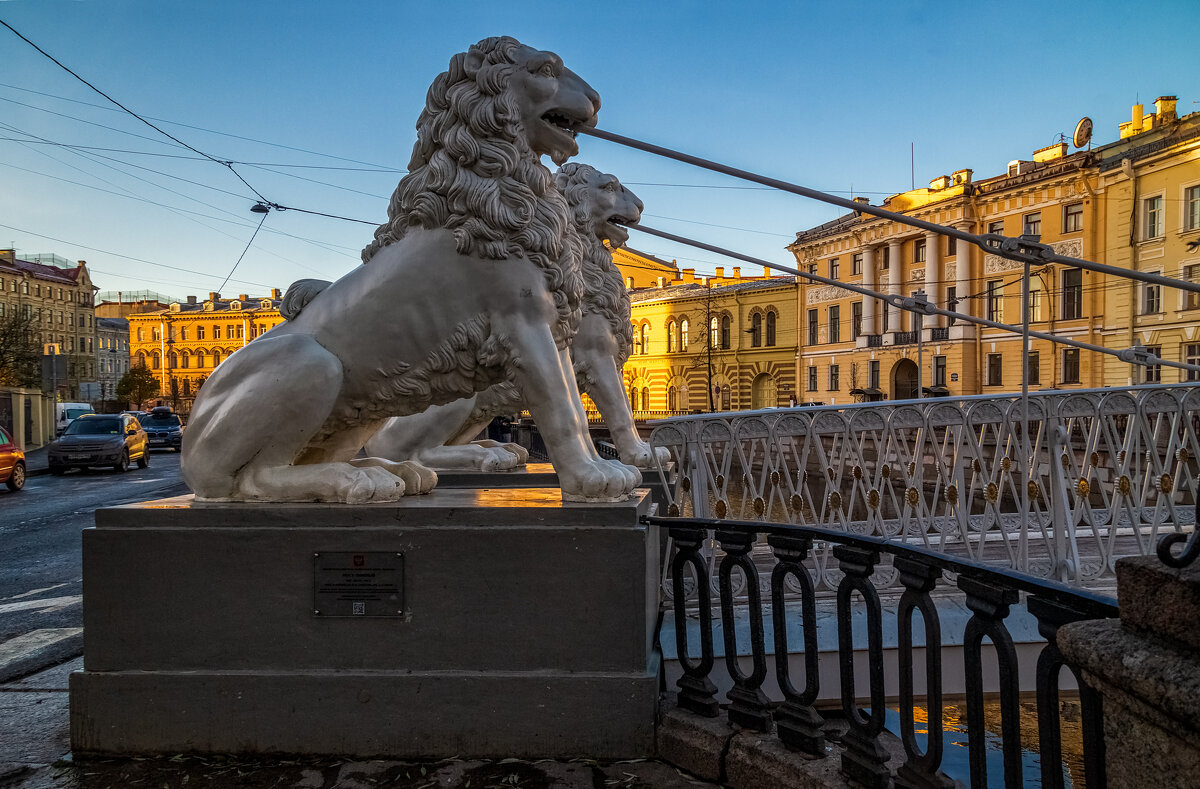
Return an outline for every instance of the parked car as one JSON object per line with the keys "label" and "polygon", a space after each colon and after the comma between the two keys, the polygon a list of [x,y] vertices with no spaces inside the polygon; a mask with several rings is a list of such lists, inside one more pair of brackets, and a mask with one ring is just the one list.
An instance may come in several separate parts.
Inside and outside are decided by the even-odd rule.
{"label": "parked car", "polygon": [[118,471],[127,471],[131,461],[136,461],[139,468],[146,468],[149,463],[149,439],[136,418],[126,415],[105,415],[87,414],[79,417],[72,422],[62,436],[50,444],[48,455],[49,468],[52,474],[60,475],[72,467],[109,466]]}
{"label": "parked car", "polygon": [[56,403],[56,435],[61,435],[72,422],[81,415],[95,413],[95,409],[88,403]]}
{"label": "parked car", "polygon": [[148,436],[151,448],[170,448],[177,452],[181,452],[182,436],[184,426],[179,416],[173,412],[170,406],[160,406],[154,408],[149,412],[137,417]]}
{"label": "parked car", "polygon": [[0,427],[0,482],[4,482],[11,491],[18,491],[23,488],[26,478],[26,466],[24,453],[4,428]]}

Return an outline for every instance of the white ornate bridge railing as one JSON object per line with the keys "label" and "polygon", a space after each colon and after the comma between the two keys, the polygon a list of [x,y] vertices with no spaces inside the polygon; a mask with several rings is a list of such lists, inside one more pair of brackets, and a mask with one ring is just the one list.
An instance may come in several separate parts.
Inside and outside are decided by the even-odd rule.
{"label": "white ornate bridge railing", "polygon": [[[1124,556],[1154,554],[1159,536],[1194,529],[1200,458],[1200,383],[1107,389],[1036,392],[1023,401],[1020,395],[979,396],[693,415],[654,422],[651,443],[668,448],[677,465],[665,515],[797,524],[883,538],[1071,584],[1100,588],[1115,585],[1114,562]],[[830,545],[815,545],[809,563],[817,589],[836,590],[841,577]],[[882,565],[873,576],[877,585],[895,585],[897,572]]]}

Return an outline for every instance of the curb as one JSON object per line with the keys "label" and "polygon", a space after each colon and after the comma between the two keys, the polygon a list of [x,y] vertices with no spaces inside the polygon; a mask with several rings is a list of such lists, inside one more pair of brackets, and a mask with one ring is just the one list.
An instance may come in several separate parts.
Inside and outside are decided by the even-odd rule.
{"label": "curb", "polygon": [[33,650],[10,662],[0,665],[0,684],[8,683],[19,680],[82,655],[84,647],[83,632],[75,634]]}

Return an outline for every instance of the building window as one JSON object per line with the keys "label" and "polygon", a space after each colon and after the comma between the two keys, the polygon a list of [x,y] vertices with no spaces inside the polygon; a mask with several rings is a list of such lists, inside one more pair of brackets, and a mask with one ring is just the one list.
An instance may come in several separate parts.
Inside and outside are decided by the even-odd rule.
{"label": "building window", "polygon": [[187,327],[181,327],[179,331],[179,339],[183,341],[187,340]]}
{"label": "building window", "polygon": [[1154,283],[1143,283],[1143,314],[1153,314],[1162,312],[1161,291],[1161,286]]}
{"label": "building window", "polygon": [[1003,322],[1004,318],[1003,313],[1003,280],[989,280],[986,285],[986,316],[988,320],[999,322]]}
{"label": "building window", "polygon": [[667,353],[672,353],[676,350],[675,343],[677,328],[676,322],[672,320],[667,325]]}
{"label": "building window", "polygon": [[840,305],[829,306],[828,314],[829,318],[829,342],[835,343],[840,341]]}
{"label": "building window", "polygon": [[709,344],[710,348],[719,348],[719,340],[720,336],[719,329],[719,319],[715,316],[711,318],[710,325],[710,335]]}
{"label": "building window", "polygon": [[196,356],[196,369],[202,369],[205,365],[205,353],[202,351],[197,351]]}
{"label": "building window", "polygon": [[629,394],[631,411],[639,411],[638,404],[638,391],[635,387],[631,387]]}
{"label": "building window", "polygon": [[245,328],[244,324],[238,324],[236,327],[236,337],[239,339],[244,339],[244,334]]}
{"label": "building window", "polygon": [[680,322],[679,348],[680,352],[686,351],[689,341],[689,322],[687,318],[683,318]]}
{"label": "building window", "polygon": [[1063,384],[1077,384],[1080,380],[1079,357],[1079,348],[1069,348],[1063,350]]}
{"label": "building window", "polygon": [[751,327],[749,331],[751,342],[751,347],[761,347],[762,343],[762,313],[754,313],[751,318]]}
{"label": "building window", "polygon": [[[957,288],[953,286],[946,288],[946,299],[947,309],[951,311],[957,311],[958,302],[957,295]],[[951,315],[947,320],[947,326],[953,326],[957,319]]]}
{"label": "building window", "polygon": [[769,311],[766,316],[766,345],[773,348],[776,344],[777,320],[777,314],[773,311]]}
{"label": "building window", "polygon": [[1035,283],[1030,283],[1031,288],[1028,295],[1029,299],[1029,313],[1031,322],[1036,322],[1044,320],[1042,312],[1044,301],[1043,292],[1040,288],[1040,283],[1036,283],[1039,287],[1035,287]]}
{"label": "building window", "polygon": [[987,232],[990,234],[1003,234],[1004,230],[1004,224],[1003,220],[998,220],[989,223]]}
{"label": "building window", "polygon": [[[1183,291],[1184,305],[1184,309],[1195,309],[1200,308],[1200,294],[1192,291]],[[1183,273],[1183,278],[1188,282],[1200,284],[1200,265],[1184,266]]]}
{"label": "building window", "polygon": [[1066,233],[1082,231],[1083,227],[1083,203],[1073,203],[1064,207],[1063,212],[1063,232]]}
{"label": "building window", "polygon": [[947,379],[947,357],[943,355],[934,356],[933,363],[933,382],[934,386],[945,387]]}
{"label": "building window", "polygon": [[1081,268],[1069,268],[1062,271],[1062,319],[1067,320],[1082,318],[1083,275]]}
{"label": "building window", "polygon": [[212,365],[215,369],[220,363],[222,358],[222,353],[218,350],[214,350],[212,353]]}
{"label": "building window", "polygon": [[1160,195],[1146,198],[1143,204],[1143,239],[1156,239],[1164,236],[1163,208],[1163,199]]}
{"label": "building window", "polygon": [[814,309],[808,309],[808,327],[807,336],[809,345],[815,345],[818,341],[818,310]]}
{"label": "building window", "polygon": [[[1143,367],[1143,379],[1144,383],[1161,383],[1162,377],[1162,366],[1159,364],[1148,364]],[[1146,351],[1158,358],[1161,358],[1162,346],[1147,346]]]}
{"label": "building window", "polygon": [[1029,236],[1036,236],[1040,237],[1041,233],[1041,212],[1037,212],[1028,214],[1023,217],[1023,234]]}
{"label": "building window", "polygon": [[643,323],[640,329],[640,353],[645,354],[649,354],[649,333],[650,329],[649,324]]}
{"label": "building window", "polygon": [[162,331],[161,326],[152,328],[152,340],[159,343],[162,339]]}
{"label": "building window", "polygon": [[136,331],[136,341],[140,342],[144,341],[144,330],[142,327],[138,327]]}
{"label": "building window", "polygon": [[[1184,362],[1191,365],[1200,365],[1200,344],[1188,344],[1184,346]],[[1200,371],[1190,369],[1185,371],[1185,381],[1196,381],[1200,380]]]}
{"label": "building window", "polygon": [[152,369],[159,369],[161,364],[160,359],[160,354],[156,351],[151,353],[151,365]]}
{"label": "building window", "polygon": [[947,256],[956,256],[957,246],[957,238],[953,236],[947,236]]}
{"label": "building window", "polygon": [[851,339],[856,340],[862,333],[862,314],[863,306],[862,302],[855,302],[851,304],[852,313],[851,330]]}
{"label": "building window", "polygon": [[836,279],[839,275],[839,258],[836,257],[829,260],[829,277],[832,279]]}
{"label": "building window", "polygon": [[880,381],[880,362],[877,360],[872,360],[868,362],[868,388],[873,388],[878,389]]}
{"label": "building window", "polygon": [[678,411],[678,391],[675,386],[668,387],[668,410],[673,411]]}
{"label": "building window", "polygon": [[727,315],[721,317],[721,349],[730,349],[731,318]]}
{"label": "building window", "polygon": [[829,391],[836,391],[840,389],[839,382],[839,365],[835,364],[829,365],[829,385],[828,387]]}
{"label": "building window", "polygon": [[890,246],[885,246],[882,248],[881,267],[882,270],[888,270],[890,265]]}
{"label": "building window", "polygon": [[180,368],[184,369],[188,369],[190,366],[190,355],[186,350],[180,354],[179,360],[180,362]]}
{"label": "building window", "polygon": [[852,267],[851,274],[854,275],[861,274],[863,270],[863,253],[856,253],[852,255]]}
{"label": "building window", "polygon": [[649,410],[650,402],[650,389],[647,387],[643,387],[642,392],[642,401],[644,410]]}
{"label": "building window", "polygon": [[1195,230],[1200,229],[1200,186],[1192,186],[1185,189],[1183,203],[1184,212],[1183,227],[1186,230]]}
{"label": "building window", "polygon": [[890,305],[887,301],[880,302],[882,326],[885,332],[891,329],[889,316],[890,312]]}
{"label": "building window", "polygon": [[1040,384],[1040,357],[1039,352],[1034,351],[1029,353],[1027,357],[1028,379],[1029,384]]}
{"label": "building window", "polygon": [[196,340],[205,340],[205,330],[204,326],[198,326],[196,329]]}
{"label": "building window", "polygon": [[807,271],[809,274],[816,275],[817,273],[818,263],[814,262],[807,263]]}
{"label": "building window", "polygon": [[991,386],[998,386],[1002,384],[1002,354],[996,353],[989,353],[986,357],[986,385]]}
{"label": "building window", "polygon": [[818,372],[816,366],[808,366],[807,386],[807,390],[811,392],[817,391],[818,387]]}
{"label": "building window", "polygon": [[927,251],[927,244],[925,239],[918,239],[914,241],[913,248],[913,263],[923,263],[926,261]]}

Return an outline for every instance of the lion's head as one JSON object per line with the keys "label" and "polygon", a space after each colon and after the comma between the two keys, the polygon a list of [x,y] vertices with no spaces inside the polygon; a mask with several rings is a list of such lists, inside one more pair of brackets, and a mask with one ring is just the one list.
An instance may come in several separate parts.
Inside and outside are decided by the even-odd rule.
{"label": "lion's head", "polygon": [[566,199],[571,211],[574,228],[579,237],[583,255],[582,271],[584,283],[583,312],[595,312],[603,316],[611,327],[621,354],[619,361],[622,365],[629,352],[632,340],[630,299],[620,272],[613,263],[610,248],[618,248],[629,238],[625,226],[638,223],[644,205],[638,197],[622,185],[615,176],[601,172],[586,164],[570,163],[561,167],[555,175],[555,183]]}
{"label": "lion's head", "polygon": [[547,155],[560,165],[577,152],[576,129],[594,124],[600,104],[599,95],[552,53],[536,50],[508,37],[489,38],[452,57],[448,69],[433,81],[417,125],[418,135],[406,175],[395,190],[389,206],[389,221],[376,230],[375,241],[362,252],[364,261],[414,227],[453,229],[459,252],[497,260],[529,252],[559,257],[565,225],[565,207],[539,157]]}

